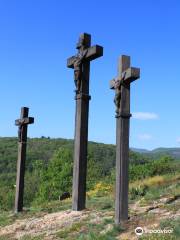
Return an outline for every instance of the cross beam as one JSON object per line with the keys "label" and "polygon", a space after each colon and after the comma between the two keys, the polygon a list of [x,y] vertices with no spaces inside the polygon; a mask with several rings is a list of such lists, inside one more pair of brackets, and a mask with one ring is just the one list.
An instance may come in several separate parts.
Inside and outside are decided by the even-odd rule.
{"label": "cross beam", "polygon": [[20,119],[15,120],[15,125],[19,127],[18,130],[18,154],[17,169],[16,184],[16,188],[15,207],[15,213],[19,212],[23,210],[23,204],[24,186],[24,182],[25,168],[26,152],[27,132],[27,128],[28,124],[30,124],[34,123],[34,118],[30,117],[28,117],[29,108],[25,107],[22,107],[21,110],[21,114]]}
{"label": "cross beam", "polygon": [[75,101],[76,99],[76,107],[75,126],[74,149],[74,157],[73,180],[72,203],[72,209],[77,211],[85,209],[86,195],[86,183],[87,161],[87,155],[88,133],[88,125],[89,103],[90,98],[89,93],[89,79],[90,65],[90,61],[95,59],[103,55],[103,47],[96,45],[91,47],[91,35],[87,34],[88,33],[84,33],[80,35],[80,37],[77,46],[78,53],[74,56],[67,59],[67,68],[74,68],[74,79],[76,88],[75,93],[76,91]]}
{"label": "cross beam", "polygon": [[[88,49],[85,59],[87,60],[85,61],[90,61],[102,56],[103,54],[103,47],[99,46],[100,45],[96,45],[94,46],[93,46],[89,48]],[[74,64],[75,56],[73,56],[67,59],[67,67],[70,68],[74,68]]]}
{"label": "cross beam", "polygon": [[128,181],[129,151],[129,120],[131,115],[130,112],[130,83],[134,81],[140,77],[140,69],[136,68],[130,67],[130,57],[128,56],[122,55],[119,60],[118,69],[118,77],[110,81],[110,88],[115,90],[115,95],[114,102],[116,106],[116,187],[115,210],[115,223],[118,224],[122,221],[128,220],[128,185],[129,179]]}
{"label": "cross beam", "polygon": [[20,126],[29,124],[33,124],[34,122],[34,118],[32,117],[25,117],[27,118],[19,119],[15,120],[15,124],[16,126]]}
{"label": "cross beam", "polygon": [[120,76],[115,79],[111,80],[110,83],[110,87],[111,89],[115,89],[116,88],[116,84],[114,84],[118,81],[122,81],[122,85],[123,83],[125,84],[129,84],[134,81],[138,79],[140,76],[140,69],[138,68],[130,67],[121,74],[120,75]]}

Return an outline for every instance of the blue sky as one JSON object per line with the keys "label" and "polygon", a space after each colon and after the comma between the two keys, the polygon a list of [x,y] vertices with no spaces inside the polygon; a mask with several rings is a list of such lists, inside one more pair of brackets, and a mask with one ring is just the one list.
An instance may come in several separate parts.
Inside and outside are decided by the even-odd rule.
{"label": "blue sky", "polygon": [[14,125],[14,120],[19,117],[21,106],[26,106],[30,108],[30,115],[35,117],[35,124],[29,127],[28,136],[33,137],[47,136],[54,137],[74,138],[74,119],[75,111],[73,70],[66,67],[66,59],[76,53],[75,45],[81,32],[86,32],[92,34],[92,44],[98,44],[104,46],[104,56],[91,62],[90,87],[90,92],[92,99],[90,103],[89,130],[89,140],[107,143],[115,143],[115,121],[114,114],[115,108],[113,102],[114,92],[109,89],[109,82],[117,73],[117,61],[120,54],[131,55],[132,66],[141,68],[141,78],[137,81],[133,82],[131,86],[131,111],[133,115],[130,128],[130,146],[134,147],[152,149],[158,147],[180,147],[180,116],[179,103],[180,81],[179,77],[180,61],[180,0],[134,0],[124,1],[120,0],[102,1],[93,0],[89,1],[31,0],[27,1],[17,0],[0,0],[0,6],[0,100],[0,136],[17,136],[17,129]]}

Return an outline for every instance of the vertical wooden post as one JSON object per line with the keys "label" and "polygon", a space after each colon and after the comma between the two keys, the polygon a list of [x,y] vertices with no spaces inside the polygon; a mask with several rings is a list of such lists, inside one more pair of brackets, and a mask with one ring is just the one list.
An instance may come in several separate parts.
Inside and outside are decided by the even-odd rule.
{"label": "vertical wooden post", "polygon": [[[89,106],[89,102],[90,98],[89,93],[89,80],[90,62],[89,61],[83,63],[82,72],[82,76],[81,93],[77,94],[75,98],[76,102],[76,106],[75,127],[74,150],[74,161],[73,178],[72,209],[75,210],[82,210],[85,208],[86,196],[86,184],[87,162],[87,155],[88,133],[88,124]],[[89,48],[91,41],[91,36],[89,35],[85,35],[88,46]]]}
{"label": "vertical wooden post", "polygon": [[67,66],[74,69],[75,73],[76,87],[76,94],[75,98],[76,102],[75,128],[74,149],[74,157],[73,180],[72,205],[72,209],[77,211],[85,209],[86,195],[86,184],[87,162],[87,156],[88,134],[88,125],[89,103],[90,98],[89,93],[89,83],[90,61],[103,55],[103,48],[97,45],[90,48],[91,42],[91,35],[85,33],[80,35],[79,43],[77,44],[78,54],[68,59]]}
{"label": "vertical wooden post", "polygon": [[18,135],[19,140],[18,143],[18,153],[17,168],[16,187],[15,206],[15,211],[16,213],[22,211],[23,209],[23,202],[24,188],[24,184],[25,166],[26,154],[27,134],[27,124],[30,124],[34,122],[34,118],[28,118],[28,116],[29,108],[25,107],[22,107],[21,110],[21,114],[20,119],[15,121],[15,125],[19,126]]}
{"label": "vertical wooden post", "polygon": [[[130,114],[130,84],[121,87],[121,97],[120,114],[116,116],[116,189],[115,212],[115,223],[120,223],[120,220],[127,220],[128,218],[128,173],[129,151],[129,119],[131,115]],[[130,67],[130,57],[128,57],[122,56],[119,61],[119,76],[121,76],[122,72],[126,70],[126,69]]]}
{"label": "vertical wooden post", "polygon": [[118,77],[110,82],[111,84],[111,89],[115,89],[116,93],[115,99],[114,101],[116,105],[116,187],[115,210],[115,223],[118,224],[122,221],[128,220],[128,190],[129,180],[128,176],[129,156],[129,122],[131,116],[130,111],[130,83],[135,80],[139,78],[140,72],[139,68],[130,68],[130,57],[128,56],[122,55],[119,60],[118,67]]}

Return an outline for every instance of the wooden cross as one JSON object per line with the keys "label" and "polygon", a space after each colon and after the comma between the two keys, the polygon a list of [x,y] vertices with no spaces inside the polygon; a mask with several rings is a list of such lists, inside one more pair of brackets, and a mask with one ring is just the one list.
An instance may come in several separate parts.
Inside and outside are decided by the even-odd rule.
{"label": "wooden cross", "polygon": [[29,108],[25,107],[22,107],[21,110],[21,114],[20,119],[15,120],[15,125],[18,126],[18,155],[17,168],[16,187],[15,207],[15,211],[16,213],[22,211],[23,209],[23,203],[24,185],[25,165],[26,156],[26,152],[27,134],[27,128],[28,124],[30,124],[34,123],[34,118],[30,117],[28,117]]}
{"label": "wooden cross", "polygon": [[114,101],[116,105],[116,187],[115,210],[115,223],[118,224],[122,221],[128,220],[128,181],[129,183],[128,177],[129,155],[129,120],[131,116],[130,111],[130,84],[134,81],[140,77],[140,69],[136,68],[130,67],[130,57],[128,56],[122,55],[119,60],[118,69],[118,77],[110,81],[110,88],[115,90],[116,92]]}
{"label": "wooden cross", "polygon": [[73,181],[72,206],[72,210],[81,210],[85,208],[86,194],[86,183],[87,161],[87,154],[88,132],[88,124],[89,102],[90,98],[89,93],[89,79],[90,65],[90,61],[95,59],[103,55],[103,47],[96,45],[91,47],[91,35],[87,34],[88,33],[84,33],[80,35],[79,41],[77,45],[78,52],[75,56],[71,57],[67,60],[67,67],[74,69],[74,79],[76,87],[76,94],[75,98],[76,102],[75,130],[74,149],[74,158]]}

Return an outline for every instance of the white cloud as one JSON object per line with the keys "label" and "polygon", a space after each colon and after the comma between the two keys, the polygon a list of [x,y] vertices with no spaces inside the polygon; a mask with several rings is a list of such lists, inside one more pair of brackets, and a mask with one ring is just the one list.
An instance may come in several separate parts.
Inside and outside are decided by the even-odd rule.
{"label": "white cloud", "polygon": [[147,134],[139,134],[138,137],[140,140],[149,140],[153,137],[151,135]]}
{"label": "white cloud", "polygon": [[180,144],[180,137],[178,137],[176,141],[177,141],[178,144]]}
{"label": "white cloud", "polygon": [[156,113],[144,112],[136,112],[132,114],[132,116],[134,119],[143,120],[154,120],[159,118],[159,117]]}

